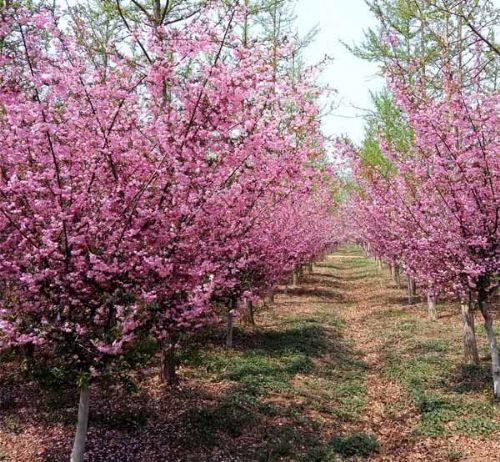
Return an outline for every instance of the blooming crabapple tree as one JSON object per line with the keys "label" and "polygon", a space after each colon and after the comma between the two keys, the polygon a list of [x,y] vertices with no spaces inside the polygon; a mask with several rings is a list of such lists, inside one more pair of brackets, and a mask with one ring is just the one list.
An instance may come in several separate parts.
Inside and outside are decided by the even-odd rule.
{"label": "blooming crabapple tree", "polygon": [[252,273],[257,262],[263,269],[262,276],[251,281],[250,291],[256,293],[292,267],[318,254],[331,239],[329,187],[317,170],[318,148],[298,135],[308,133],[310,140],[319,141],[316,104],[310,99],[312,88],[277,75],[267,48],[256,44],[250,52],[232,34],[233,23],[240,13],[212,2],[183,28],[135,29],[129,39],[139,45],[147,59],[138,61],[125,53],[109,53],[107,67],[95,66],[73,34],[59,26],[57,15],[42,11],[36,14],[14,7],[3,11],[1,30],[0,131],[3,142],[0,164],[0,278],[3,296],[0,314],[0,338],[3,348],[29,344],[44,352],[57,355],[79,373],[80,398],[79,421],[71,460],[83,461],[89,405],[89,379],[111,369],[115,361],[144,333],[151,334],[168,354],[180,335],[200,327],[214,319],[212,295],[232,291],[242,294],[241,275]]}
{"label": "blooming crabapple tree", "polygon": [[[431,295],[440,292],[452,294],[466,303],[470,300],[477,303],[484,318],[490,348],[495,396],[499,396],[500,382],[498,352],[488,301],[497,286],[498,262],[498,199],[495,192],[499,185],[498,138],[495,133],[498,122],[498,96],[479,94],[464,96],[459,85],[450,83],[447,94],[443,98],[424,101],[409,88],[394,81],[393,89],[399,103],[408,115],[408,121],[414,133],[414,145],[409,155],[403,155],[381,140],[382,153],[397,167],[395,173],[387,176],[372,172],[371,177],[359,175],[360,192],[352,195],[349,211],[361,238],[369,242],[371,251],[389,262],[396,258],[403,262],[405,268]],[[473,324],[465,331],[464,346],[476,357]]]}

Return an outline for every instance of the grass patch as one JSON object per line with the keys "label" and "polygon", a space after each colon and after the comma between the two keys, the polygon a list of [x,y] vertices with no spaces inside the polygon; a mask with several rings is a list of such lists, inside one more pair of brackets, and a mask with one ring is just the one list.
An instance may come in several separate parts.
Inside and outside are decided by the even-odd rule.
{"label": "grass patch", "polygon": [[477,416],[479,417],[471,417],[455,422],[453,427],[453,431],[463,435],[472,436],[488,436],[493,432],[500,431],[500,422],[487,418]]}
{"label": "grass patch", "polygon": [[366,366],[351,342],[342,336],[347,324],[330,310],[321,306],[312,314],[277,317],[270,313],[273,329],[239,330],[235,337],[235,349],[229,350],[220,347],[191,349],[182,356],[183,363],[190,367],[190,373],[215,383],[223,381],[225,391],[215,403],[187,411],[182,415],[180,428],[189,428],[193,438],[188,442],[199,447],[225,444],[226,439],[252,436],[253,443],[246,448],[240,447],[230,453],[243,460],[268,461],[290,460],[297,461],[334,461],[334,451],[319,438],[324,420],[314,420],[318,413],[338,423],[358,421],[366,400],[364,380]]}
{"label": "grass patch", "polygon": [[406,309],[390,309],[386,310],[380,311],[374,314],[375,319],[381,319],[402,318],[407,318],[411,316],[411,313]]}
{"label": "grass patch", "polygon": [[386,360],[385,373],[393,380],[400,382],[406,391],[410,401],[420,414],[420,419],[413,430],[415,435],[434,436],[457,434],[472,436],[487,436],[498,429],[499,419],[498,410],[487,400],[485,391],[490,387],[490,376],[489,365],[460,365],[460,356],[456,355],[461,351],[460,334],[445,326],[435,325],[419,319],[410,319],[381,331],[384,341],[381,351]]}
{"label": "grass patch", "polygon": [[22,426],[21,419],[15,414],[8,413],[3,416],[2,422],[3,426],[8,432],[13,432],[11,433],[17,434],[21,433],[22,429]]}
{"label": "grass patch", "polygon": [[434,353],[444,353],[449,351],[450,347],[449,341],[445,339],[439,338],[435,338],[425,341],[420,344],[420,348],[423,354]]}
{"label": "grass patch", "polygon": [[207,446],[217,444],[217,437],[219,433],[224,433],[228,436],[233,438],[241,436],[244,430],[250,426],[257,424],[258,418],[255,412],[235,403],[227,402],[222,402],[209,407],[205,407],[200,409],[192,409],[183,414],[181,421],[181,428],[190,428],[190,444],[195,444],[203,446]]}
{"label": "grass patch", "polygon": [[337,436],[331,439],[329,445],[333,451],[346,457],[359,456],[367,457],[375,452],[379,449],[379,444],[375,435],[362,432],[357,432],[346,436]]}
{"label": "grass patch", "polygon": [[333,449],[327,445],[315,445],[310,448],[300,461],[303,462],[336,462],[337,458]]}

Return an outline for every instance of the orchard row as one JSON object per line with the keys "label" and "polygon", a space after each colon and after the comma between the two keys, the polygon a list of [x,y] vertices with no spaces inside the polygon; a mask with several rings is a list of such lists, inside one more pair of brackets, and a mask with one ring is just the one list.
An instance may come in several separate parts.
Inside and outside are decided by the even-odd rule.
{"label": "orchard row", "polygon": [[30,11],[15,7],[3,10],[1,23],[0,138],[2,142],[0,193],[0,282],[1,286],[0,345],[32,356],[53,357],[76,375],[80,390],[79,422],[71,460],[83,461],[89,405],[89,384],[104,374],[109,376],[122,356],[140,342],[152,339],[163,350],[165,378],[173,380],[171,353],[186,336],[228,315],[230,325],[237,306],[268,294],[275,285],[332,245],[333,205],[331,173],[325,161],[324,142],[319,130],[317,91],[306,72],[299,79],[279,63],[294,49],[256,41],[250,46],[236,34],[235,24],[245,23],[247,10],[212,1],[178,27],[132,22],[121,9],[127,39],[116,38],[101,55],[94,54],[77,32],[91,27],[82,16],[70,28],[51,10]]}

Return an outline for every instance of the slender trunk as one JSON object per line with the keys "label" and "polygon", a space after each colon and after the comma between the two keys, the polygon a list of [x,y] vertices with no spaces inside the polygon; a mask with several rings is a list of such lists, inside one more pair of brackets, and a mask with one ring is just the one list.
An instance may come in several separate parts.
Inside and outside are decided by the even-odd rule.
{"label": "slender trunk", "polygon": [[268,291],[264,300],[264,304],[267,305],[269,305],[274,304],[275,300],[275,297],[274,290],[272,289]]}
{"label": "slender trunk", "polygon": [[154,14],[155,24],[158,28],[161,24],[161,18],[162,14],[161,7],[161,1],[159,0],[155,0],[154,3]]}
{"label": "slender trunk", "polygon": [[252,301],[247,299],[246,304],[247,318],[250,325],[255,326],[254,309],[254,305]]}
{"label": "slender trunk", "polygon": [[78,412],[76,432],[72,450],[70,460],[72,462],[84,462],[85,446],[87,438],[87,434],[89,411],[89,399],[90,391],[89,386],[80,387],[80,392]]}
{"label": "slender trunk", "polygon": [[298,284],[298,274],[297,270],[294,269],[292,273],[292,287],[296,287]]}
{"label": "slender trunk", "polygon": [[379,257],[379,259],[377,259],[378,263],[378,270],[381,271],[382,271],[382,261]]}
{"label": "slender trunk", "polygon": [[432,321],[436,321],[437,319],[437,311],[436,307],[437,297],[433,294],[428,293],[427,297],[428,307],[428,313],[429,317]]}
{"label": "slender trunk", "polygon": [[[248,14],[248,10],[246,10],[243,25],[243,36],[242,40],[243,44],[243,47],[247,48],[248,44],[249,27]],[[248,4],[248,0],[245,0],[244,3],[245,9],[247,9],[249,5]]]}
{"label": "slender trunk", "polygon": [[399,265],[395,264],[394,267],[393,279],[398,289],[401,289],[401,284],[400,269]]}
{"label": "slender trunk", "polygon": [[462,334],[464,357],[465,362],[469,364],[479,364],[479,359],[475,331],[474,318],[474,314],[471,308],[471,304],[470,300],[463,300],[461,303]]}
{"label": "slender trunk", "polygon": [[491,366],[494,392],[495,398],[500,398],[500,361],[496,336],[493,325],[493,320],[488,305],[487,301],[485,296],[482,296],[479,301],[479,306],[484,319],[484,324],[489,346],[491,357]]}
{"label": "slender trunk", "polygon": [[232,348],[233,344],[233,335],[234,321],[235,311],[237,303],[237,301],[234,297],[230,299],[230,304],[227,318],[226,337],[226,347],[228,348]]}
{"label": "slender trunk", "polygon": [[233,315],[230,311],[228,314],[226,333],[226,347],[231,348],[232,348],[233,344]]}
{"label": "slender trunk", "polygon": [[408,277],[408,302],[410,305],[414,303],[415,299],[416,291],[416,284],[414,279],[410,277]]}
{"label": "slender trunk", "polygon": [[312,262],[308,264],[308,268],[309,274],[313,274],[314,270],[314,266],[313,262]]}
{"label": "slender trunk", "polygon": [[164,348],[162,352],[161,371],[161,375],[162,381],[170,386],[174,386],[178,384],[179,380],[176,371],[176,366],[175,343],[172,343],[165,348]]}

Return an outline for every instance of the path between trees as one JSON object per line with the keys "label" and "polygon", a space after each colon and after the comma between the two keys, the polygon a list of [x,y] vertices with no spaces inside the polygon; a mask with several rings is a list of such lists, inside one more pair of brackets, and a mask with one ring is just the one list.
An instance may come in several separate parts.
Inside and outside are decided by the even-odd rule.
{"label": "path between trees", "polygon": [[[424,304],[408,306],[404,292],[394,287],[386,269],[379,271],[375,262],[364,257],[357,247],[344,247],[315,265],[313,274],[306,274],[297,287],[279,287],[273,306],[256,308],[257,328],[238,322],[232,350],[224,348],[221,328],[200,336],[181,354],[180,385],[174,390],[159,383],[157,363],[147,364],[140,373],[131,377],[139,388],[135,391],[122,387],[105,388],[93,386],[87,455],[92,462],[279,462],[338,462],[346,460],[394,461],[469,461],[494,462],[500,452],[500,411],[491,398],[489,368],[484,332],[478,327],[482,364],[477,367],[461,367],[460,325],[455,306],[439,306],[439,322],[428,321]],[[5,359],[0,376],[3,399],[0,416],[0,459],[12,462],[66,462],[71,446],[76,412],[74,390],[60,385],[51,390],[42,389],[28,378],[16,384],[15,359]]]}

